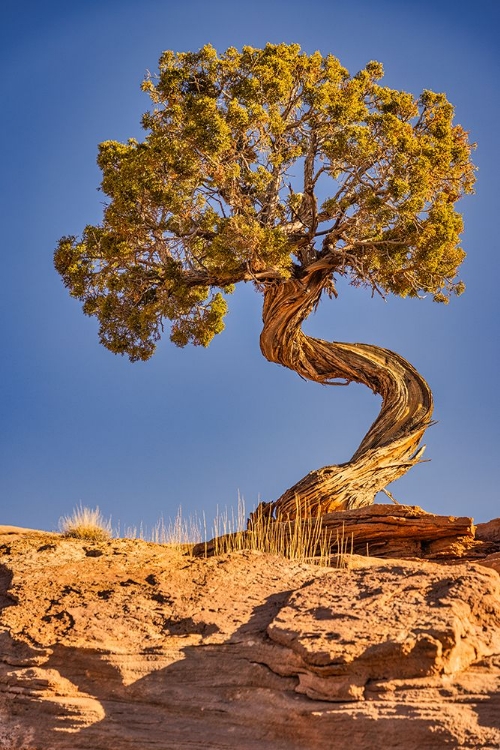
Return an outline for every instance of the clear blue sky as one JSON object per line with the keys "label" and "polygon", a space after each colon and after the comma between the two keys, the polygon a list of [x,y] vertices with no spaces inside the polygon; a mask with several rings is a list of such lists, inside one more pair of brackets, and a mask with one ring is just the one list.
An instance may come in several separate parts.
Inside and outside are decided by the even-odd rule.
{"label": "clear blue sky", "polygon": [[478,522],[500,515],[498,496],[499,451],[498,248],[499,6],[496,0],[487,1],[315,0],[255,0],[251,3],[154,0],[89,0],[30,2],[5,2],[0,29],[2,182],[2,292],[0,296],[0,523],[51,529],[77,504],[96,506],[121,525],[154,524],[160,516],[174,516],[180,504],[185,514],[205,512],[210,519],[218,507],[235,505],[239,489],[249,509],[261,499],[272,500],[311,469],[348,460],[377,413],[380,400],[363,387],[327,388],[303,381],[289,371],[264,361],[258,348],[261,297],[244,284],[232,298],[226,330],[208,349],[177,349],[166,339],[150,362],[133,364],[99,346],[95,321],[85,317],[52,268],[52,252],[60,235],[80,233],[86,223],[99,223],[102,207],[95,153],[99,141],[141,136],[139,121],[150,100],[138,88],[147,69],[154,70],[162,49],[193,50],[210,41],[219,51],[233,45],[298,42],[304,50],[335,54],[353,74],[372,58],[385,63],[385,84],[418,94],[424,88],[445,92],[456,108],[456,118],[479,144],[474,158],[479,167],[477,193],[463,201],[466,294],[446,307],[425,301],[371,299],[366,291],[341,286],[339,299],[324,303],[306,330],[326,339],[374,343],[396,350],[414,364],[429,381],[435,396],[437,425],[427,431],[426,462],[390,487],[397,499],[437,513],[474,516]]}

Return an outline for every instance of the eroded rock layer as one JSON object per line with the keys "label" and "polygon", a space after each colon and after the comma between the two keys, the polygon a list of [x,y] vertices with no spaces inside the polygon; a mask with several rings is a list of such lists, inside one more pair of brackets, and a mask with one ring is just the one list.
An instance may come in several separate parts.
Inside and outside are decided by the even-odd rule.
{"label": "eroded rock layer", "polygon": [[500,748],[500,577],[494,569],[467,562],[447,565],[426,561],[351,557],[349,569],[324,568],[247,551],[199,560],[161,546],[139,541],[117,540],[95,544],[34,532],[22,533],[14,529],[0,537],[0,749],[13,750],[204,750],[208,748],[250,750],[346,750],[382,747],[390,749]]}

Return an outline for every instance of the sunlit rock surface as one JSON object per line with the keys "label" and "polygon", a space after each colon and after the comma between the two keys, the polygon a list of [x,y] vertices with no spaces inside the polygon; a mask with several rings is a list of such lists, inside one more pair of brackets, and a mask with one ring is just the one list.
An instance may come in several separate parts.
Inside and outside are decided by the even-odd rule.
{"label": "sunlit rock surface", "polygon": [[96,544],[0,526],[0,749],[5,750],[205,750],[209,748],[248,750],[375,749],[500,748],[500,577],[494,567],[485,567],[495,554],[495,539],[485,537],[484,566],[463,558],[445,564],[420,560],[396,560],[354,556],[346,569],[324,568],[257,553],[244,552],[198,560],[168,548],[135,540],[113,540]]}

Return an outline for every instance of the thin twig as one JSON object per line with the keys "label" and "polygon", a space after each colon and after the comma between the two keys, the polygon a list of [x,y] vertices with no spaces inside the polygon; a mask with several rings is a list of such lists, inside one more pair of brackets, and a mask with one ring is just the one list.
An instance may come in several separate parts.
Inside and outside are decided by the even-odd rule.
{"label": "thin twig", "polygon": [[395,499],[391,492],[386,489],[387,488],[382,488],[382,492],[384,492],[394,504],[401,505],[401,503]]}

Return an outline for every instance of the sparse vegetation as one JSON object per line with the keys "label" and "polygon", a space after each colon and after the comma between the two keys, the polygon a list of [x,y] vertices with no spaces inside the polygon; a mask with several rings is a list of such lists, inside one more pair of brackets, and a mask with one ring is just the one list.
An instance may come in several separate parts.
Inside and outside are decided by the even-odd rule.
{"label": "sparse vegetation", "polygon": [[312,514],[309,508],[302,509],[297,497],[296,514],[294,519],[287,518],[281,521],[273,519],[270,515],[260,512],[261,505],[253,516],[252,524],[243,531],[246,516],[244,503],[239,497],[237,515],[225,513],[217,516],[214,525],[214,539],[196,547],[193,551],[198,554],[215,555],[246,549],[282,556],[288,559],[300,560],[324,566],[333,565],[347,568],[349,555],[352,550],[352,540],[346,539],[344,533],[339,534],[328,531],[323,526],[320,513]]}
{"label": "sparse vegetation", "polygon": [[237,510],[218,510],[210,530],[207,526],[205,515],[184,517],[180,506],[174,520],[161,518],[150,531],[141,523],[138,527],[126,527],[121,534],[119,526],[113,532],[110,521],[105,520],[98,507],[91,509],[81,505],[74,510],[71,516],[60,518],[59,529],[67,537],[96,541],[103,541],[113,536],[147,541],[168,546],[181,553],[201,557],[216,556],[244,550],[258,551],[324,566],[348,567],[354,541],[343,532],[325,530],[319,514],[312,516],[308,508],[302,516],[298,502],[296,519],[277,520],[256,510],[251,527],[246,528],[246,512],[244,500],[238,496]]}
{"label": "sparse vegetation", "polygon": [[187,519],[183,516],[182,507],[179,507],[175,519],[166,521],[162,518],[149,530],[142,522],[137,526],[126,526],[121,534],[119,524],[114,536],[132,539],[139,539],[158,544],[164,544],[178,548],[180,552],[191,553],[194,546],[206,537],[203,532],[206,527],[205,519],[200,519],[197,515],[191,516]]}
{"label": "sparse vegetation", "polygon": [[103,541],[109,539],[112,534],[111,521],[104,518],[97,506],[94,510],[80,504],[76,507],[71,515],[62,517],[59,521],[59,529],[64,536],[92,541]]}
{"label": "sparse vegetation", "polygon": [[138,538],[174,548],[183,553],[207,557],[245,550],[257,551],[326,566],[347,567],[352,552],[353,540],[342,533],[325,531],[319,514],[312,517],[307,508],[305,515],[298,513],[294,520],[289,519],[279,522],[268,515],[257,512],[251,527],[245,529],[247,517],[244,500],[238,496],[237,510],[231,509],[218,510],[211,528],[207,527],[205,515],[184,517],[180,507],[174,520],[160,519],[150,532],[141,525],[137,527],[128,527],[123,535],[128,538]]}

